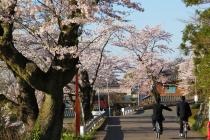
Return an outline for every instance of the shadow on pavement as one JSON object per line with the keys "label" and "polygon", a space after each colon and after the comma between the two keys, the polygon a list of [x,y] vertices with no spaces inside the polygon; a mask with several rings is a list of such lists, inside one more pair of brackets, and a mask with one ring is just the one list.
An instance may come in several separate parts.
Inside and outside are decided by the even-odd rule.
{"label": "shadow on pavement", "polygon": [[144,113],[144,112],[143,108],[142,110],[136,110],[134,114],[140,114]]}
{"label": "shadow on pavement", "polygon": [[105,140],[122,140],[124,139],[124,135],[122,130],[121,129],[120,122],[120,118],[118,117],[111,117],[109,118],[108,119],[108,123],[106,127],[106,135],[104,139]]}
{"label": "shadow on pavement", "polygon": [[[187,137],[187,139],[192,140],[205,140],[207,138],[203,137]],[[173,139],[185,139],[182,137],[178,137],[176,138],[170,138]]]}

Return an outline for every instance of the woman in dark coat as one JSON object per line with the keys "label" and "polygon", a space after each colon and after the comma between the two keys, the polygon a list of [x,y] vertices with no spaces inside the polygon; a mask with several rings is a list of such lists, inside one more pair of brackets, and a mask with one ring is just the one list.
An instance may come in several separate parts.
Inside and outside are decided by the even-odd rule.
{"label": "woman in dark coat", "polygon": [[160,132],[162,135],[163,127],[162,123],[165,119],[162,113],[163,109],[170,111],[172,111],[172,109],[160,103],[161,100],[160,99],[159,97],[156,102],[153,106],[153,110],[152,121],[153,129],[155,132],[155,124],[157,120],[160,126]]}

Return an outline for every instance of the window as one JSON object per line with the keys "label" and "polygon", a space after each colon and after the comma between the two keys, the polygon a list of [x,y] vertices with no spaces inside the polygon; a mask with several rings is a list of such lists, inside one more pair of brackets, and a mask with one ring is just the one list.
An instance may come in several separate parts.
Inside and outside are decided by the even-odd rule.
{"label": "window", "polygon": [[166,93],[176,93],[176,86],[168,86],[166,89]]}

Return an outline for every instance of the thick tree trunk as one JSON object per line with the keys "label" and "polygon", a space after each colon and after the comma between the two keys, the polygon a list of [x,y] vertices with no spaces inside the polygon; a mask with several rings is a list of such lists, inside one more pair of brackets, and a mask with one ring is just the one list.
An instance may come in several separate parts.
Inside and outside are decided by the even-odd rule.
{"label": "thick tree trunk", "polygon": [[[29,140],[33,139],[34,140],[60,140],[63,122],[64,109],[63,98],[63,94],[62,92],[58,92],[52,95],[46,94],[44,103],[43,104],[41,109],[32,134],[28,137],[25,139]],[[56,95],[58,96],[55,96]]]}
{"label": "thick tree trunk", "polygon": [[19,78],[17,78],[17,80],[19,88],[18,102],[20,106],[19,105],[20,115],[20,120],[21,120],[26,124],[27,128],[26,128],[29,133],[32,129],[38,116],[39,111],[37,102],[35,94],[35,89],[31,88],[31,86],[29,85],[23,80]]}
{"label": "thick tree trunk", "polygon": [[[63,117],[64,108],[63,99],[63,87],[71,81],[78,69],[76,66],[78,62],[78,57],[76,58],[69,54],[64,57],[61,61],[57,61],[61,59],[56,59],[57,56],[55,56],[55,60],[53,60],[52,65],[47,72],[42,71],[34,62],[30,60],[25,57],[14,47],[13,40],[12,32],[14,31],[13,22],[13,18],[15,11],[16,3],[11,2],[7,9],[3,11],[9,15],[6,15],[7,19],[4,21],[0,18],[0,59],[4,61],[7,65],[15,74],[26,82],[26,87],[28,88],[23,88],[23,92],[32,90],[28,85],[35,89],[45,92],[46,97],[38,116],[33,131],[31,135],[26,137],[26,139],[32,140],[59,140],[61,136]],[[59,38],[59,43],[63,46],[67,45],[77,46],[79,33],[78,34],[79,25],[75,24],[70,24],[69,27],[63,26],[61,34],[63,34]],[[24,98],[25,102],[22,107],[29,105],[34,104],[34,94],[30,95],[30,98],[28,94],[24,94]],[[57,69],[56,67],[61,67],[61,69]],[[30,110],[30,111],[34,110],[36,107]],[[29,103],[30,100],[33,103]]]}

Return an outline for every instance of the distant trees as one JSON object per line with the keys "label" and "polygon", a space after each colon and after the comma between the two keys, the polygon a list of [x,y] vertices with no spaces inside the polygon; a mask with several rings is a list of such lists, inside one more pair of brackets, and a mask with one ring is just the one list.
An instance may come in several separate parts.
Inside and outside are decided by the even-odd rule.
{"label": "distant trees", "polygon": [[201,4],[209,3],[210,1],[210,0],[183,0],[186,5],[189,6]]}

